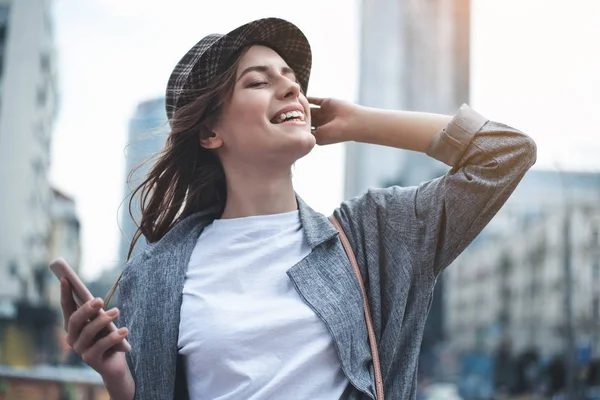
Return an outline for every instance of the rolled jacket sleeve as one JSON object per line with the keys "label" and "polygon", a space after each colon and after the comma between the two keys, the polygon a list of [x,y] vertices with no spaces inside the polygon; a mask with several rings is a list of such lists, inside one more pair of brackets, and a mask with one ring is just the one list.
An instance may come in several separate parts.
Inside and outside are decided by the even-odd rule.
{"label": "rolled jacket sleeve", "polygon": [[468,105],[463,104],[457,113],[445,128],[435,135],[426,153],[427,155],[440,161],[450,166],[454,166],[458,164],[462,155],[475,136],[488,121],[468,106]]}

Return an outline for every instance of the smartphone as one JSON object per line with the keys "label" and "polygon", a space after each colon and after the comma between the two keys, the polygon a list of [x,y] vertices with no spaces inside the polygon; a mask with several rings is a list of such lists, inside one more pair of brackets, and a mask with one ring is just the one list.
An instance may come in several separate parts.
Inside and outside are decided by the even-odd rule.
{"label": "smartphone", "polygon": [[[92,294],[73,270],[64,259],[60,258],[51,262],[49,266],[50,269],[58,279],[59,281],[63,278],[67,279],[71,285],[73,297],[78,307],[80,307],[87,302],[95,298]],[[114,346],[114,350],[128,352],[132,348],[125,338],[124,338],[122,342]],[[99,338],[117,330],[116,326],[112,321],[99,335]],[[104,313],[104,309],[100,309],[99,313]]]}

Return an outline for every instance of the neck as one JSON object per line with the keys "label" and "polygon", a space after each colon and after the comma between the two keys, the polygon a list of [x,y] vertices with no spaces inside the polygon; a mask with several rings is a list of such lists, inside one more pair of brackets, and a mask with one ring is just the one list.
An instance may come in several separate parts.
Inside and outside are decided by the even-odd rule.
{"label": "neck", "polygon": [[221,218],[225,219],[290,212],[298,209],[295,193],[293,188],[290,170],[274,172],[261,170],[261,171],[245,168],[241,173],[239,169],[226,171],[227,181],[227,198],[225,207]]}

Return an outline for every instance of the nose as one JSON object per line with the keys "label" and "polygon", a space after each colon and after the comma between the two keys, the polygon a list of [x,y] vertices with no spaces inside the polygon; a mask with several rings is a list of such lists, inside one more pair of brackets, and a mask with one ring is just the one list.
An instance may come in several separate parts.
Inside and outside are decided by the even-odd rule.
{"label": "nose", "polygon": [[280,89],[282,97],[286,99],[291,98],[298,98],[301,91],[300,85],[297,82],[286,77],[282,77],[281,89]]}

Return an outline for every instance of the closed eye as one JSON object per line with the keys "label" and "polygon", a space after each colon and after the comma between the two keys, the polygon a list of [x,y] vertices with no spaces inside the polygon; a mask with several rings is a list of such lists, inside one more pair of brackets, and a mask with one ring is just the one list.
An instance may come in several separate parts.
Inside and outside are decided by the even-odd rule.
{"label": "closed eye", "polygon": [[268,84],[268,82],[266,81],[254,81],[249,83],[245,86],[248,88],[251,88],[260,87],[260,86]]}

